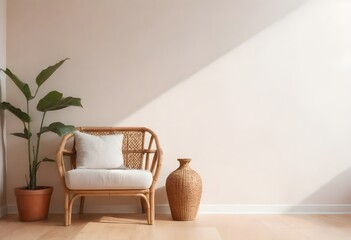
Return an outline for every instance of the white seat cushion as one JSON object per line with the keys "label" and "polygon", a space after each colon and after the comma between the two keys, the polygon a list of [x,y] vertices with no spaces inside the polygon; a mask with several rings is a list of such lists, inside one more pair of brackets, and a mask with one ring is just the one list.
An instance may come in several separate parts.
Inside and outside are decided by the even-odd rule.
{"label": "white seat cushion", "polygon": [[66,172],[65,177],[66,184],[69,189],[83,189],[85,190],[90,189],[95,189],[99,190],[106,189],[146,189],[150,187],[152,183],[152,175],[150,171],[143,170],[129,169],[74,169]]}

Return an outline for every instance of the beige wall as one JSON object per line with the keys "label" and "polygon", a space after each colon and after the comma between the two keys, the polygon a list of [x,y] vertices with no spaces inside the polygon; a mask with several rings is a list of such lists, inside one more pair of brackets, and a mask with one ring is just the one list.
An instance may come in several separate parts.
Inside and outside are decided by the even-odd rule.
{"label": "beige wall", "polygon": [[[4,122],[3,115],[0,111],[0,217],[7,212],[6,205],[6,184],[5,179],[6,181],[5,172],[5,144],[3,135],[4,129],[3,130]],[[0,68],[6,68],[6,0],[0,0]],[[6,90],[4,74],[0,73],[0,101],[5,100],[5,94]]]}
{"label": "beige wall", "polygon": [[[176,168],[174,159],[179,156],[193,157],[193,167],[198,170],[204,178],[203,211],[219,210],[215,205],[222,204],[223,210],[242,211],[351,211],[345,207],[351,202],[351,177],[350,127],[351,113],[350,109],[351,67],[351,1],[330,1],[310,1],[230,51],[225,55],[160,96],[124,120],[122,124],[140,124],[145,123],[156,128],[161,135],[167,155],[166,162]],[[252,208],[240,204],[252,204]],[[165,170],[163,178],[168,174]]]}
{"label": "beige wall", "polygon": [[[8,65],[26,79],[33,79],[41,68],[62,58],[71,58],[43,89],[56,88],[70,95],[80,96],[83,100],[84,109],[68,109],[58,114],[53,113],[51,120],[58,120],[79,125],[140,125],[150,127],[158,133],[165,153],[164,166],[158,186],[156,201],[161,211],[167,202],[163,185],[168,174],[177,167],[176,157],[193,157],[192,166],[203,176],[204,188],[201,211],[349,211],[346,204],[350,204],[350,131],[350,70],[350,1],[312,1],[305,4],[295,0],[205,1],[82,1],[11,0],[8,4]],[[25,162],[23,141],[8,136],[8,201],[11,212],[15,203],[11,188],[24,184]],[[52,211],[62,211],[62,190],[54,165],[45,165],[40,171],[40,183],[55,186]],[[88,211],[107,211],[122,210],[111,206],[112,200],[103,199],[101,206],[93,199],[87,203]],[[59,139],[54,136],[46,136],[43,154],[53,157]],[[8,99],[21,105],[17,89],[8,85]],[[9,115],[7,131],[12,132],[21,126]],[[133,207],[128,208],[127,201],[121,201],[124,210],[132,211]]]}

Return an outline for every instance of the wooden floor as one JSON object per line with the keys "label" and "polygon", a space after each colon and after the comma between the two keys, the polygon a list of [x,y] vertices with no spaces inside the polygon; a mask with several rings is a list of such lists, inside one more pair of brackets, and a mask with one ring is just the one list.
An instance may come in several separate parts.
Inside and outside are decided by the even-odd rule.
{"label": "wooden floor", "polygon": [[156,223],[152,226],[146,225],[145,219],[145,215],[129,214],[120,215],[114,214],[85,214],[81,215],[75,214],[72,220],[72,226],[67,227],[63,226],[63,214],[51,214],[47,221],[27,222],[19,222],[17,215],[8,215],[0,219],[0,239],[30,240],[39,239],[47,240],[58,239],[77,239],[81,240],[100,239],[107,240],[111,239],[118,240],[137,240],[141,239],[168,240],[254,240],[342,240],[351,239],[351,215],[199,215],[195,221],[173,221],[169,215],[160,215],[156,216]]}

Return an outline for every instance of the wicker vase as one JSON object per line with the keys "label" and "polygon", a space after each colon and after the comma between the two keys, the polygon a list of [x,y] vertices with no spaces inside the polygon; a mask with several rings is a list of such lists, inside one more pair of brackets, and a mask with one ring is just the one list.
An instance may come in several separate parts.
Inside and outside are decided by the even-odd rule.
{"label": "wicker vase", "polygon": [[180,164],[179,168],[172,172],[168,177],[166,181],[166,188],[167,194],[173,220],[183,221],[194,220],[197,214],[200,202],[202,191],[202,181],[200,175],[196,172],[190,168],[189,164],[192,159],[186,158],[188,159],[178,159]]}

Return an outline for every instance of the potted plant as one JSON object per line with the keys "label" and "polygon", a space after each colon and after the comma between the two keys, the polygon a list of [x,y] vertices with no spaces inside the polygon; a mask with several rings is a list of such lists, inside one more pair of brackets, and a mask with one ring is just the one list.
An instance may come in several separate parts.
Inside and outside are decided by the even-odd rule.
{"label": "potted plant", "polygon": [[36,99],[40,88],[50,77],[67,59],[64,59],[53,65],[48,67],[40,72],[36,79],[36,90],[33,96],[28,84],[20,80],[10,69],[6,68],[6,70],[0,69],[3,72],[9,77],[22,93],[26,100],[26,109],[23,110],[14,106],[8,102],[0,102],[0,109],[9,111],[23,123],[23,131],[14,133],[12,135],[27,140],[28,174],[26,177],[27,186],[16,188],[15,191],[20,220],[25,221],[31,221],[45,219],[47,218],[53,187],[37,186],[37,172],[40,166],[44,162],[52,162],[56,161],[48,158],[39,159],[41,137],[44,133],[51,132],[58,134],[60,136],[75,130],[74,125],[66,125],[60,122],[54,122],[45,126],[45,117],[48,112],[63,109],[67,107],[74,106],[82,107],[80,98],[70,97],[63,97],[63,94],[57,91],[51,91],[38,101],[36,108],[42,115],[37,132],[33,134],[32,124],[34,123],[31,114],[31,101]]}

